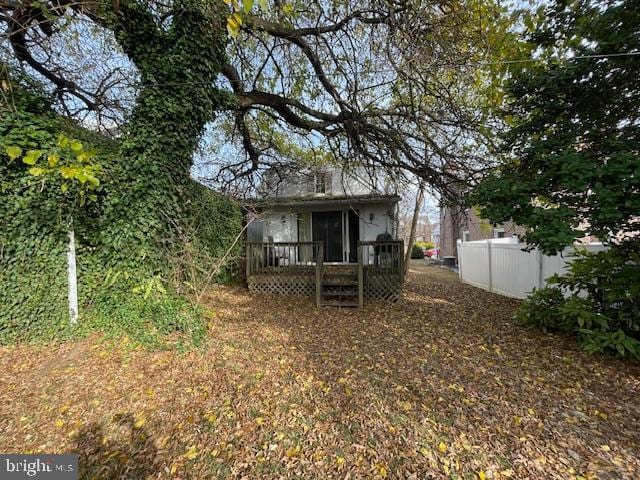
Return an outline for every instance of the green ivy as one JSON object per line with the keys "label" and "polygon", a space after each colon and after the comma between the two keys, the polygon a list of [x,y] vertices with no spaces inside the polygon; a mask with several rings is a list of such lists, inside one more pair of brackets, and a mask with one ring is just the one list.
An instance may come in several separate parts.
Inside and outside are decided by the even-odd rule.
{"label": "green ivy", "polygon": [[[202,256],[219,259],[233,245],[242,226],[242,211],[227,198],[216,194],[190,179],[191,157],[204,126],[227,99],[207,85],[158,88],[144,83],[123,140],[116,142],[81,128],[53,113],[50,101],[30,79],[12,77],[10,94],[13,101],[0,109],[0,343],[27,341],[50,341],[96,328],[114,335],[126,335],[141,343],[161,346],[167,334],[175,333],[197,343],[204,339],[205,329],[202,310],[191,298],[175,261],[185,241]],[[164,48],[189,50],[180,39],[183,34],[203,46],[174,59],[142,64],[142,79],[153,77],[155,82],[185,81],[185,77],[212,81],[220,67],[221,41],[207,40],[205,29],[193,26],[203,21],[192,12],[174,20],[173,28],[181,30],[175,41],[168,41]],[[69,326],[67,302],[66,248],[71,188],[62,186],[72,180],[90,187],[91,202],[73,202],[73,226],[76,236],[81,326],[74,330]],[[219,282],[229,278],[228,267],[218,274]],[[144,52],[136,52],[139,67]],[[77,170],[60,172],[60,166]],[[88,158],[77,156],[90,151]],[[135,11],[128,19],[135,22]]]}

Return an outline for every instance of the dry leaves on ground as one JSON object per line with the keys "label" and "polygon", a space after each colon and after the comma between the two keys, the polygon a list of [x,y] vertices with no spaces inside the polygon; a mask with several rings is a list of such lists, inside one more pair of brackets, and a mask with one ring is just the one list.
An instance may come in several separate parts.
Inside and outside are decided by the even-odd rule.
{"label": "dry leaves on ground", "polygon": [[640,367],[633,364],[585,354],[569,339],[525,329],[511,320],[517,302],[464,285],[450,272],[414,264],[401,304],[369,303],[364,310],[315,309],[311,299],[256,295],[237,289],[219,289],[206,299],[212,314],[208,347],[183,354],[173,351],[153,352],[131,348],[125,340],[115,346],[97,337],[50,347],[22,346],[0,349],[0,444],[5,452],[78,452],[83,478],[319,478],[598,479],[639,478]]}

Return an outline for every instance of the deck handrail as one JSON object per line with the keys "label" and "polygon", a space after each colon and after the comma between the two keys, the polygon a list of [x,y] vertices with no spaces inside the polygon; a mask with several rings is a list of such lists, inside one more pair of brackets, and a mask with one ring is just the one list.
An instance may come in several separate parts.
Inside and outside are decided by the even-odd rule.
{"label": "deck handrail", "polygon": [[324,257],[323,244],[321,241],[318,247],[316,255],[316,284],[315,288],[316,298],[316,302],[317,308],[320,308],[322,300],[322,285],[324,273]]}
{"label": "deck handrail", "polygon": [[253,275],[269,272],[273,272],[286,271],[298,266],[306,266],[310,267],[316,264],[318,255],[318,251],[322,246],[323,242],[319,241],[287,242],[274,242],[267,241],[263,242],[246,242],[246,271],[247,279]]}
{"label": "deck handrail", "polygon": [[285,246],[292,245],[290,246],[303,245],[319,245],[323,243],[322,241],[315,241],[293,242],[276,242],[265,241],[261,242],[247,242],[248,245],[266,245]]}
{"label": "deck handrail", "polygon": [[372,245],[393,244],[401,244],[405,243],[401,240],[391,240],[387,241],[358,241],[358,245]]}
{"label": "deck handrail", "polygon": [[372,268],[386,271],[392,274],[399,274],[400,278],[404,278],[404,240],[389,240],[387,241],[358,241],[358,249],[361,254],[361,260],[363,267]]}

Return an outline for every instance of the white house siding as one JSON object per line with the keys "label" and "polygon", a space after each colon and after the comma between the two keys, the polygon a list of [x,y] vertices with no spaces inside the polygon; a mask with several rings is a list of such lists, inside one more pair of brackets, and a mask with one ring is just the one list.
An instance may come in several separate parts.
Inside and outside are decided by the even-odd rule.
{"label": "white house siding", "polygon": [[365,195],[377,193],[390,193],[385,180],[381,175],[372,181],[363,169],[359,169],[352,173],[347,174],[338,169],[321,169],[319,173],[328,173],[331,177],[331,187],[326,189],[331,193],[323,194],[314,194],[308,191],[308,181],[311,174],[292,174],[287,178],[279,181],[274,178],[269,178],[268,183],[273,183],[274,185],[270,187],[265,185],[266,193],[267,196],[276,196],[280,198],[311,196],[323,197],[338,196],[352,196]]}
{"label": "white house siding", "polygon": [[[378,235],[387,232],[393,235],[393,218],[389,216],[389,210],[392,206],[382,205],[370,205],[359,208],[360,220],[360,241],[375,241]],[[371,219],[371,214],[373,214],[373,219]]]}
{"label": "white house siding", "polygon": [[294,242],[298,241],[297,230],[297,214],[289,212],[273,212],[265,214],[263,221],[264,223],[264,242],[271,237],[274,242]]}
{"label": "white house siding", "polygon": [[[282,210],[265,213],[259,218],[252,221],[249,225],[250,232],[259,232],[261,227],[257,224],[262,223],[263,241],[267,241],[271,237],[274,242],[298,242],[297,213],[290,210]],[[393,214],[393,206],[381,204],[358,206],[360,220],[359,229],[361,241],[375,241],[379,234],[387,232],[393,234]],[[321,207],[315,207],[306,211],[329,211],[344,210],[345,206],[328,205]]]}

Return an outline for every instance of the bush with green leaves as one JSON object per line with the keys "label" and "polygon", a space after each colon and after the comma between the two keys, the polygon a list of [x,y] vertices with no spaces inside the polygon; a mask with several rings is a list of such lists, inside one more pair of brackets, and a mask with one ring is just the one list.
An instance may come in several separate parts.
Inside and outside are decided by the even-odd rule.
{"label": "bush with green leaves", "polygon": [[423,248],[422,248],[416,244],[414,244],[411,251],[411,259],[420,259],[424,258],[424,252]]}
{"label": "bush with green leaves", "polygon": [[590,254],[580,250],[576,252],[577,258],[570,265],[566,274],[554,276],[550,281],[551,286],[535,291],[521,307],[518,313],[519,319],[525,323],[551,330],[575,333],[584,347],[591,352],[607,352],[640,359],[640,245],[634,241],[626,241],[612,246],[609,250]]}
{"label": "bush with green leaves", "polygon": [[415,242],[415,246],[416,245],[425,250],[429,250],[435,248],[435,244],[432,242],[422,241]]}

